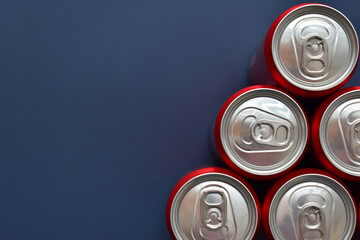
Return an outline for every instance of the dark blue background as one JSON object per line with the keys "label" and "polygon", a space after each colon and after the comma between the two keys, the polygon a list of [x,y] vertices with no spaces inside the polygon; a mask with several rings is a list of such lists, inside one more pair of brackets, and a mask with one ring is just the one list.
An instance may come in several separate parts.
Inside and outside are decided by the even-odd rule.
{"label": "dark blue background", "polygon": [[[176,182],[189,171],[208,165],[224,166],[213,155],[209,146],[208,133],[219,107],[233,93],[248,85],[247,70],[251,56],[275,18],[286,9],[303,1],[278,0],[274,1],[153,1],[149,0],[137,1],[48,1],[13,1],[0,1],[0,186],[0,239],[170,239],[165,220],[165,210],[168,197]],[[360,1],[323,1],[342,11],[360,33]],[[346,86],[359,84],[359,70]]]}

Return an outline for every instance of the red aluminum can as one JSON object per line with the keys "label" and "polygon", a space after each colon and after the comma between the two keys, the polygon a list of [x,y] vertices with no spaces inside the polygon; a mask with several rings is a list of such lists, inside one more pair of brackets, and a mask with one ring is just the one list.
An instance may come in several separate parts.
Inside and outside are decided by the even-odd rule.
{"label": "red aluminum can", "polygon": [[298,5],[287,10],[278,17],[271,26],[266,36],[254,54],[249,67],[249,77],[252,84],[265,84],[278,85],[296,95],[303,97],[311,98],[324,96],[334,92],[344,86],[353,74],[358,62],[359,48],[358,38],[355,30],[351,23],[344,15],[334,8],[321,4],[310,3]]}
{"label": "red aluminum can", "polygon": [[215,167],[210,167],[197,170],[188,174],[177,183],[170,195],[167,205],[166,214],[166,218],[169,231],[173,239],[183,240],[184,239],[254,239],[259,228],[261,218],[259,201],[252,187],[242,178],[231,171],[226,169]]}
{"label": "red aluminum can", "polygon": [[350,87],[341,90],[328,97],[319,107],[316,112],[312,123],[311,134],[311,140],[314,152],[320,163],[328,170],[338,176],[345,179],[355,181],[360,181],[360,87]]}
{"label": "red aluminum can", "polygon": [[300,160],[305,152],[308,142],[309,130],[307,118],[304,112],[295,99],[279,88],[263,85],[258,85],[245,88],[239,91],[230,97],[221,108],[216,118],[214,130],[214,140],[218,153],[227,165],[240,174],[249,178],[260,180],[275,178],[291,170]]}
{"label": "red aluminum can", "polygon": [[339,180],[327,172],[316,169],[301,169],[290,173],[279,180],[271,187],[266,196],[263,205],[262,218],[264,230],[268,239],[351,239],[356,228],[357,214],[354,199],[347,187]]}

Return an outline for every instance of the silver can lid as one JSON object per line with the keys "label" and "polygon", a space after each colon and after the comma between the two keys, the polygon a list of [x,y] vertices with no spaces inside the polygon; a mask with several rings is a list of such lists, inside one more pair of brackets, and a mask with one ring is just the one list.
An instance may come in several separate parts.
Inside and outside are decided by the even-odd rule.
{"label": "silver can lid", "polygon": [[311,91],[323,91],[335,87],[345,80],[352,72],[356,66],[358,58],[359,47],[358,38],[355,29],[347,18],[337,10],[325,5],[313,4],[300,6],[289,13],[281,20],[274,32],[272,44],[272,51],[273,59],[278,70],[285,79],[298,88]]}
{"label": "silver can lid", "polygon": [[331,163],[340,170],[347,174],[358,177],[360,177],[360,90],[353,90],[341,95],[332,102],[323,113],[320,124],[319,133],[320,143],[325,154]]}
{"label": "silver can lid", "polygon": [[275,239],[346,239],[350,239],[353,234],[356,227],[356,209],[349,193],[342,185],[335,180],[327,176],[319,174],[305,174],[295,177],[287,182],[276,192],[270,205],[268,218],[271,232]]}
{"label": "silver can lid", "polygon": [[184,184],[179,190],[175,196],[171,206],[170,217],[171,227],[176,238],[180,240],[190,239],[193,240],[210,240],[227,239],[231,240],[246,239],[250,239],[255,235],[259,219],[256,203],[252,195],[245,185],[236,179],[226,174],[225,173],[205,173],[193,178]]}
{"label": "silver can lid", "polygon": [[223,116],[220,127],[220,136],[223,147],[227,155],[234,164],[241,169],[251,174],[262,176],[274,175],[282,172],[291,167],[301,156],[307,144],[308,134],[308,129],[306,117],[298,104],[289,96],[283,92],[270,88],[258,88],[243,93],[230,103]]}

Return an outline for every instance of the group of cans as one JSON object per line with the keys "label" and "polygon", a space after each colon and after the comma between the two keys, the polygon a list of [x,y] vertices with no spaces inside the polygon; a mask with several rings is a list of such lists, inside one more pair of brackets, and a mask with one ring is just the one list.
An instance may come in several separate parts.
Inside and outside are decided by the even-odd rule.
{"label": "group of cans", "polygon": [[[355,201],[350,191],[339,178],[352,181],[360,181],[360,87],[351,87],[339,90],[350,78],[355,70],[359,56],[359,44],[356,32],[349,20],[336,9],[322,4],[303,4],[289,9],[279,16],[271,26],[261,45],[257,49],[250,63],[249,76],[251,83],[268,85],[254,85],[238,91],[228,99],[220,109],[215,122],[213,136],[217,153],[232,170],[214,167],[200,169],[189,174],[179,181],[169,197],[166,214],[168,227],[172,238],[180,240],[255,239],[261,220],[267,239],[351,239],[356,229],[357,213]],[[303,108],[288,92],[302,98],[312,98],[330,95],[318,107],[310,124]],[[243,177],[258,180],[266,180],[281,177],[268,190],[261,207],[257,195],[251,186]],[[313,153],[312,158],[320,163],[323,169],[307,168],[292,171],[302,158],[308,147],[310,141]]]}

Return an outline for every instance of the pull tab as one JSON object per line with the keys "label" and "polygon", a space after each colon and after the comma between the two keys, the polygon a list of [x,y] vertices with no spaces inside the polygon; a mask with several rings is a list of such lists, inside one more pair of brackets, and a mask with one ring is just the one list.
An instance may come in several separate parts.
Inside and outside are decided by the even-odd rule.
{"label": "pull tab", "polygon": [[285,123],[272,120],[268,119],[260,119],[255,121],[252,125],[251,130],[252,137],[257,143],[271,146],[280,147],[286,146],[289,145],[291,127]]}
{"label": "pull tab", "polygon": [[[236,226],[230,199],[228,192],[222,187],[215,185],[212,185],[205,187],[200,191],[194,214],[193,222],[192,227],[192,232],[196,239],[232,239],[233,236],[236,235]],[[197,209],[200,209],[198,214]]]}
{"label": "pull tab", "polygon": [[294,37],[292,38],[295,49],[296,58],[298,65],[299,72],[305,77],[313,81],[318,81],[325,77],[329,72],[332,64],[334,52],[337,42],[337,32],[335,27],[329,20],[322,18],[312,18],[308,17],[298,22],[295,26],[293,30]]}
{"label": "pull tab", "polygon": [[350,104],[343,108],[343,109],[339,115],[339,124],[346,152],[349,160],[358,165],[360,164],[360,102]]}
{"label": "pull tab", "polygon": [[300,232],[303,240],[304,239],[312,239],[316,240],[320,239],[324,239],[324,234],[326,231],[326,220],[324,212],[321,206],[319,206],[315,204],[316,205],[305,207],[305,208],[301,210],[299,217],[300,227]]}
{"label": "pull tab", "polygon": [[215,187],[210,187],[203,190],[201,196],[200,211],[202,215],[202,220],[204,225],[211,229],[217,229],[223,226],[226,220],[227,200],[224,193],[223,189]]}
{"label": "pull tab", "polygon": [[276,115],[257,108],[246,108],[239,113],[235,122],[235,127],[233,130],[233,135],[236,136],[235,141],[240,148],[247,151],[261,152],[274,151],[284,151],[289,147],[294,136],[294,129],[292,125],[288,120]]}
{"label": "pull tab", "polygon": [[330,192],[321,187],[316,187],[312,185],[312,186],[301,187],[295,190],[289,199],[289,208],[291,215],[292,223],[296,239],[321,240],[329,239],[330,237],[331,224],[333,220],[333,214],[334,200]]}
{"label": "pull tab", "polygon": [[329,66],[328,61],[328,45],[326,40],[317,36],[313,36],[309,35],[305,40],[302,47],[302,61],[301,65],[304,72],[307,75],[315,78],[323,76],[327,74]]}

